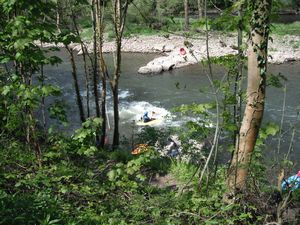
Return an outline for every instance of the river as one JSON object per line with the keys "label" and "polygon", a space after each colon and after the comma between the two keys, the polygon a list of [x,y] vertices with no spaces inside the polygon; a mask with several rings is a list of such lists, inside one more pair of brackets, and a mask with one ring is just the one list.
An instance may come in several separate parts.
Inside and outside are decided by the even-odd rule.
{"label": "river", "polygon": [[[133,120],[138,120],[145,110],[155,111],[162,115],[170,115],[169,119],[162,125],[163,127],[170,126],[181,126],[186,121],[194,118],[181,117],[171,112],[173,107],[183,104],[198,103],[204,103],[208,102],[212,99],[212,95],[206,92],[201,91],[209,85],[205,69],[202,65],[194,65],[159,74],[145,75],[141,75],[137,73],[138,68],[158,56],[153,54],[141,54],[128,53],[123,54],[122,71],[120,82],[120,127],[121,135],[129,135],[139,127],[132,127]],[[295,139],[294,150],[292,154],[293,161],[300,160],[300,153],[299,149],[300,139],[299,130],[300,126],[297,122],[297,109],[300,105],[300,62],[294,62],[278,65],[269,65],[269,71],[275,74],[280,73],[287,77],[286,108],[285,106],[284,129],[285,134],[282,144],[282,152],[286,152],[290,142],[291,134],[290,126],[296,125],[297,130],[295,134]],[[47,83],[56,84],[62,88],[63,92],[62,98],[68,106],[67,111],[70,124],[66,129],[70,131],[79,127],[79,117],[76,104],[72,80],[71,69],[67,54],[63,49],[57,55],[63,59],[63,63],[53,67],[48,66],[44,69],[47,76]],[[267,92],[265,112],[264,116],[263,123],[273,122],[280,123],[282,114],[282,108],[284,92],[282,88],[268,87]],[[76,57],[81,86],[82,90],[84,85],[83,74],[83,63],[81,57]],[[215,78],[220,79],[226,72],[221,66],[214,66],[213,71]],[[110,126],[112,122],[112,107],[110,93],[108,100],[108,111]],[[277,140],[269,139],[268,152],[277,147]],[[112,55],[106,55],[109,68],[112,68]],[[82,91],[82,97],[86,97],[86,92]]]}

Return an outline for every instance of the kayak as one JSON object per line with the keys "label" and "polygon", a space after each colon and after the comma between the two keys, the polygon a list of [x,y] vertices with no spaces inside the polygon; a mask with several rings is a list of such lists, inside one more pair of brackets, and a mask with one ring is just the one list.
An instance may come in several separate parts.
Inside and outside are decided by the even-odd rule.
{"label": "kayak", "polygon": [[152,126],[160,124],[163,120],[162,118],[157,118],[159,119],[155,119],[148,122],[138,121],[137,120],[136,125],[141,126]]}
{"label": "kayak", "polygon": [[148,144],[139,144],[135,146],[135,147],[131,152],[132,155],[137,155],[142,153],[148,150],[149,150],[149,148]]}

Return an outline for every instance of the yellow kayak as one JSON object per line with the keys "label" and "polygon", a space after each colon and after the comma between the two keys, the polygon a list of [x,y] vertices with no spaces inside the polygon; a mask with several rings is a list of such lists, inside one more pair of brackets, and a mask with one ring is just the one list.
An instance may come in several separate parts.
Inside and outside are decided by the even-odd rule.
{"label": "yellow kayak", "polygon": [[160,118],[157,119],[155,119],[148,122],[138,121],[137,121],[136,125],[141,126],[149,126],[161,124],[160,123],[164,120]]}

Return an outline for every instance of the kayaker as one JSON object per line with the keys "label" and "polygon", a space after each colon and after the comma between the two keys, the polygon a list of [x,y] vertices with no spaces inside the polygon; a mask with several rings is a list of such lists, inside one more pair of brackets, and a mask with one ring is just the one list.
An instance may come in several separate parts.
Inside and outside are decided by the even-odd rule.
{"label": "kayaker", "polygon": [[155,112],[153,110],[152,113],[151,118],[148,114],[148,111],[144,112],[144,113],[142,117],[143,122],[146,123],[151,121],[156,119],[153,117],[155,116]]}
{"label": "kayaker", "polygon": [[148,115],[148,114],[147,110],[146,112],[144,112],[142,119],[144,123],[151,121],[151,119]]}
{"label": "kayaker", "polygon": [[300,188],[300,171],[298,171],[298,173],[294,175],[289,177],[286,181],[284,178],[282,183],[281,187],[282,185],[282,190],[291,190],[293,191],[299,188]]}

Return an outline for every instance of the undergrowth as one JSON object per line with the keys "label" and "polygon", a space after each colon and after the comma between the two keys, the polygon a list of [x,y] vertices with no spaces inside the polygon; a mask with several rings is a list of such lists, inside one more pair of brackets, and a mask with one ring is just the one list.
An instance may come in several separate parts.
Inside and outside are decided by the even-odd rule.
{"label": "undergrowth", "polygon": [[[95,129],[95,126],[86,126],[82,129],[78,130],[72,138],[66,138],[56,134],[52,136],[44,147],[44,155],[42,168],[38,168],[34,162],[35,157],[29,149],[24,149],[18,140],[9,140],[1,139],[0,186],[0,224],[260,224],[266,215],[258,215],[255,210],[257,206],[238,203],[226,204],[221,200],[226,189],[225,180],[226,169],[222,166],[214,174],[209,174],[200,187],[198,180],[199,176],[198,165],[185,163],[171,158],[161,157],[151,145],[147,151],[138,155],[132,155],[128,152],[121,150],[113,152],[99,150],[91,151],[94,142],[89,129]],[[158,174],[168,174],[174,178],[177,183],[176,187],[158,187],[149,182]]]}

